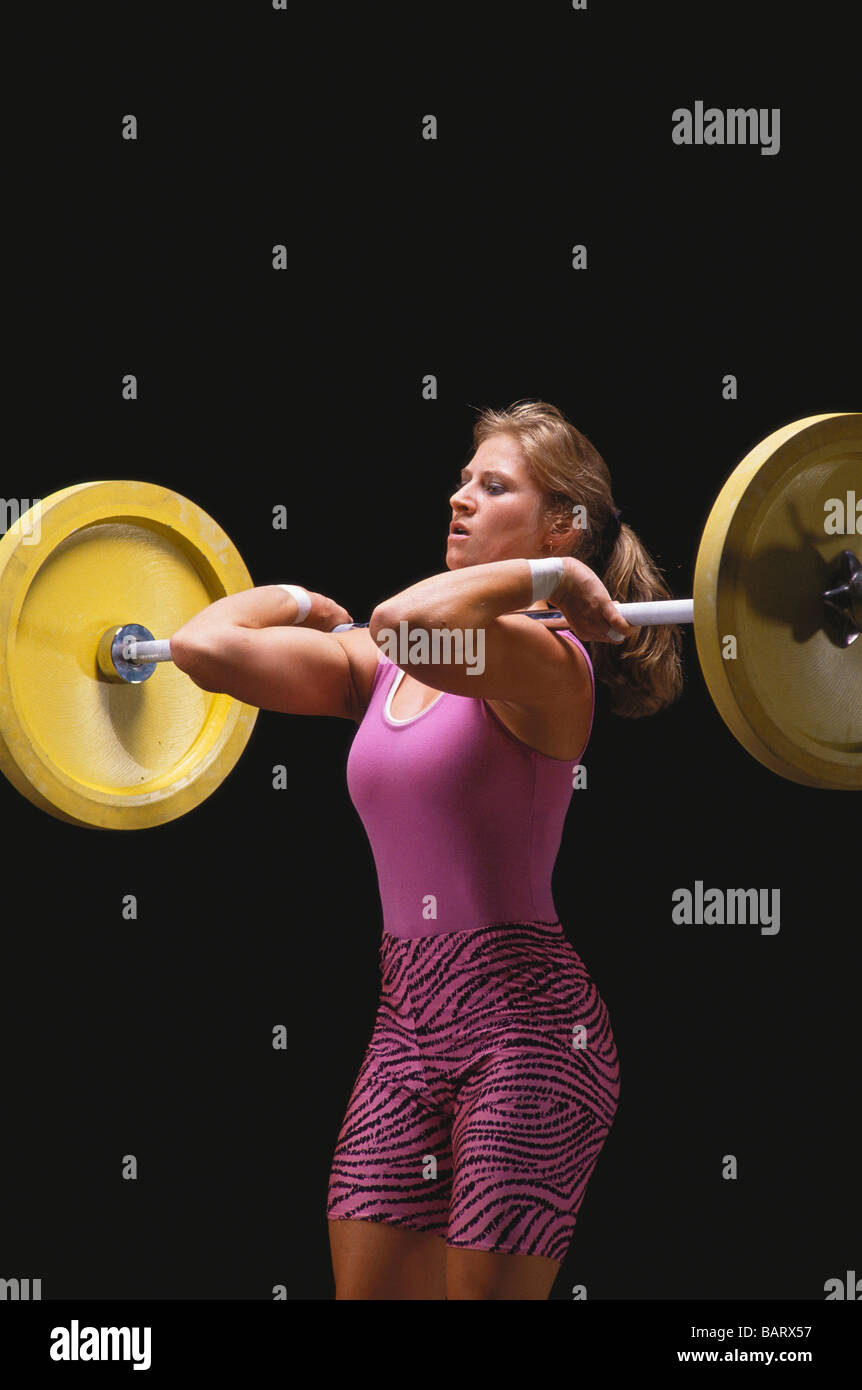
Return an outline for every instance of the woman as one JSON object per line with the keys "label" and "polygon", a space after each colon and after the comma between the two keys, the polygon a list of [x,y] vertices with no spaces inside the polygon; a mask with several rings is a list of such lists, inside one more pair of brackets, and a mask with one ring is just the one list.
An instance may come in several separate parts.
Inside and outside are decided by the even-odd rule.
{"label": "woman", "polygon": [[[607,467],[589,441],[552,405],[526,400],[502,412],[484,411],[474,426],[474,451],[453,495],[445,571],[377,605],[368,628],[332,633],[351,616],[325,596],[273,585],[220,599],[171,638],[173,660],[201,686],[268,709],[351,718],[359,725],[348,759],[348,785],[373,847],[382,900],[381,995],[375,1026],[338,1136],[329,1183],[327,1210],[337,1299],[546,1299],[567,1249],[590,1176],[613,1121],[619,1099],[619,1064],[605,1004],[556,916],[550,881],[578,766],[592,730],[596,676],[610,687],[613,711],[630,718],[652,713],[671,703],[682,690],[679,628],[632,629],[614,604],[671,597],[659,571],[614,506]],[[421,648],[392,642],[405,634],[464,633],[463,651],[482,652],[470,666],[440,642],[435,663],[409,660]],[[523,614],[552,607],[564,617],[537,621]]]}

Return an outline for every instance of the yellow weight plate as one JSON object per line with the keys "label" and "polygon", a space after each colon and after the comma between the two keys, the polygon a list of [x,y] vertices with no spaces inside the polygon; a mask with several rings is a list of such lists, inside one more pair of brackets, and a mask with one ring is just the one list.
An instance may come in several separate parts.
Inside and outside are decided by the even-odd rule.
{"label": "yellow weight plate", "polygon": [[96,652],[99,639],[110,626],[139,622],[157,637],[168,638],[193,615],[218,598],[253,586],[245,564],[227,534],[199,506],[167,488],[135,481],[104,481],[76,485],[52,494],[16,522],[0,540],[0,769],[30,801],[58,818],[80,825],[116,829],[146,828],[173,820],[201,803],[226,777],[246,746],[259,711],[228,696],[204,692],[172,663],[161,663],[149,679],[139,684],[112,684],[98,675]]}
{"label": "yellow weight plate", "polygon": [[815,415],[788,424],[759,443],[735,469],[713,504],[700,544],[694,576],[694,622],[696,646],[709,692],[728,728],[754,757],[777,774],[812,788],[862,789],[862,637],[844,650],[832,644],[823,628],[822,593],[843,549],[861,551],[853,517],[847,521],[848,534],[827,534],[828,502],[862,491],[862,412]]}

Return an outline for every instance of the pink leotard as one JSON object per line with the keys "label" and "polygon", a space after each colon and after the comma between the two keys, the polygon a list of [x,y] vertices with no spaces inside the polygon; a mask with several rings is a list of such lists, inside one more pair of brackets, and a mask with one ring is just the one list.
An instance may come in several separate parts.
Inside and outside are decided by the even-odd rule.
{"label": "pink leotard", "polygon": [[[407,720],[395,721],[388,710],[401,669],[381,652],[368,706],[354,738],[347,763],[348,791],[368,834],[377,870],[385,933],[402,938],[416,938],[504,923],[556,922],[557,916],[550,885],[573,787],[573,773],[587,745],[576,758],[556,759],[530,748],[505,727],[484,699],[442,692],[426,710]],[[592,682],[591,735],[595,709],[595,680],[588,652],[572,632],[557,630],[585,652]]]}

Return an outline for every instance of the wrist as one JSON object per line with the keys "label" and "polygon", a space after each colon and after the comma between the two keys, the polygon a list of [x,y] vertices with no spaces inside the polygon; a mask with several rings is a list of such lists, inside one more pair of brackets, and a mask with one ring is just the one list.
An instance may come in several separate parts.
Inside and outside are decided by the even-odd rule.
{"label": "wrist", "polygon": [[563,566],[560,580],[549,599],[553,606],[559,607],[560,601],[571,595],[578,581],[578,570],[580,563],[574,557],[566,555],[562,557]]}
{"label": "wrist", "polygon": [[528,561],[532,580],[531,603],[541,600],[552,601],[555,594],[561,591],[566,579],[564,560],[567,557],[552,557],[547,559],[532,559]]}
{"label": "wrist", "polygon": [[297,606],[296,615],[292,620],[282,618],[281,622],[286,625],[300,625],[305,628],[328,632],[347,617],[345,610],[327,595],[295,585],[278,585],[279,589],[289,591]]}
{"label": "wrist", "polygon": [[303,587],[293,584],[279,584],[279,588],[287,592],[295,602],[297,610],[291,625],[299,625],[304,623],[312,610],[312,597]]}

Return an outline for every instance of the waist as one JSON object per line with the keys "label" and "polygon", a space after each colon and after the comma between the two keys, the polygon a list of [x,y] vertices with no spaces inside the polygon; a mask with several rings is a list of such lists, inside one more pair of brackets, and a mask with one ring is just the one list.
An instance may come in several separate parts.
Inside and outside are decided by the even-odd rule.
{"label": "waist", "polygon": [[480,922],[474,925],[456,927],[444,926],[440,927],[435,923],[428,923],[430,930],[405,932],[389,930],[384,926],[381,936],[381,951],[401,943],[417,942],[444,937],[453,942],[460,938],[472,938],[481,933],[486,939],[497,938],[510,941],[520,940],[555,943],[567,940],[560,921],[555,918],[548,920],[526,920],[499,922]]}
{"label": "waist", "polygon": [[589,978],[585,963],[566,937],[559,919],[549,920],[487,923],[474,927],[405,938],[384,930],[381,935],[379,958],[385,993],[407,982],[420,993],[438,988],[445,979],[475,980],[511,978],[513,972],[528,970],[534,982],[565,972],[582,986]]}

